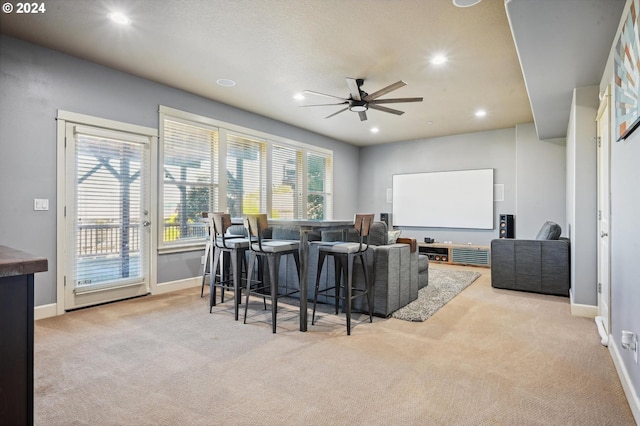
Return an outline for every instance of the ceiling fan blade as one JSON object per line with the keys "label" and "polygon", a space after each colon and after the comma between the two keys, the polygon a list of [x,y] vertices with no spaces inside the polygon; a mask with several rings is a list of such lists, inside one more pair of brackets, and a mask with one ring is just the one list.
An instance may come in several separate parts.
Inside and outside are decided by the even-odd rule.
{"label": "ceiling fan blade", "polygon": [[304,93],[311,94],[319,96],[327,97],[344,101],[349,101],[347,100],[349,99],[340,97],[322,93],[308,90],[305,90]]}
{"label": "ceiling fan blade", "polygon": [[373,104],[370,103],[368,106],[369,108],[397,115],[400,115],[404,114],[404,111],[401,111],[394,109]]}
{"label": "ceiling fan blade", "polygon": [[422,102],[424,98],[420,97],[416,97],[414,98],[403,98],[385,99],[381,99],[373,100],[368,103],[372,104],[376,104],[395,103],[418,102]]}
{"label": "ceiling fan blade", "polygon": [[365,96],[364,100],[368,102],[377,98],[392,91],[396,90],[406,85],[407,84],[403,81],[399,81],[397,82],[392,84],[373,93],[368,95],[369,96]]}
{"label": "ceiling fan blade", "polygon": [[352,99],[359,101],[361,100],[360,90],[356,79],[350,78],[346,78]]}
{"label": "ceiling fan blade", "polygon": [[366,111],[360,111],[362,112],[358,112],[360,119],[360,121],[366,121],[367,119]]}
{"label": "ceiling fan blade", "polygon": [[332,114],[329,114],[331,115],[325,117],[325,119],[328,118],[330,118],[340,113],[348,110],[348,107],[346,107]]}
{"label": "ceiling fan blade", "polygon": [[346,102],[333,103],[323,104],[319,104],[301,105],[298,106],[302,107],[312,107],[323,106],[327,106],[344,105],[348,103],[348,102],[344,101]]}

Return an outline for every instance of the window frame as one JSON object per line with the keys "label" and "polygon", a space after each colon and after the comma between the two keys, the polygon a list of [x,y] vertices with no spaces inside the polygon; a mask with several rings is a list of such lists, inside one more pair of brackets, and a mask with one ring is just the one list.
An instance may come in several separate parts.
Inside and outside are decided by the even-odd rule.
{"label": "window frame", "polygon": [[[227,211],[227,164],[228,142],[227,135],[231,133],[264,143],[264,150],[266,157],[266,180],[263,185],[266,199],[266,210],[271,217],[273,205],[273,145],[295,150],[300,155],[301,161],[298,179],[299,184],[296,202],[301,202],[302,210],[300,219],[308,219],[309,176],[308,159],[310,153],[327,158],[329,163],[325,170],[325,202],[324,219],[328,220],[333,219],[333,151],[331,150],[234,124],[160,105],[159,110],[159,136],[158,169],[164,169],[164,120],[169,119],[195,126],[201,125],[208,128],[215,128],[218,132],[217,184],[218,196],[218,211]],[[158,249],[159,253],[165,253],[196,250],[203,247],[205,239],[201,239],[171,243],[163,242],[164,222],[164,210],[158,207]],[[164,206],[164,173],[158,173],[158,206]]]}
{"label": "window frame", "polygon": [[[175,110],[169,110],[160,106],[159,119],[158,179],[157,183],[158,187],[157,232],[158,249],[160,253],[186,251],[196,248],[200,248],[207,238],[194,238],[187,240],[178,240],[174,242],[164,241],[165,226],[164,219],[165,181],[164,165],[165,143],[165,120],[173,121],[179,123],[191,126],[204,128],[218,133],[218,147],[219,149],[219,137],[220,129],[213,123],[205,117],[200,116]],[[210,184],[195,186],[210,187],[212,194],[217,190],[220,195],[220,188],[219,171],[216,177],[213,171],[220,165],[213,162],[219,163],[220,153],[218,148],[217,158],[215,153],[212,155],[211,180]]]}

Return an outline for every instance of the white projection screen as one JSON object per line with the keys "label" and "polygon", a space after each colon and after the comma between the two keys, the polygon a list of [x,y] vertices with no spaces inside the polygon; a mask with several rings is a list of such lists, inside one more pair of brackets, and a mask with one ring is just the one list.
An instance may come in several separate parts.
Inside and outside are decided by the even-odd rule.
{"label": "white projection screen", "polygon": [[480,169],[476,170],[448,171],[393,175],[392,192],[392,218],[394,226],[459,228],[480,229],[493,229],[494,216],[493,211],[493,169]]}

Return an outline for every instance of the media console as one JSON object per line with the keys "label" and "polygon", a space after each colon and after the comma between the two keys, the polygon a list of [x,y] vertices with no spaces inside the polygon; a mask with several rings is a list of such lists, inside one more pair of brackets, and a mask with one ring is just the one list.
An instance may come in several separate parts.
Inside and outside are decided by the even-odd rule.
{"label": "media console", "polygon": [[490,267],[490,247],[485,246],[454,244],[428,243],[418,243],[419,252],[428,256],[429,260],[441,263],[477,266]]}

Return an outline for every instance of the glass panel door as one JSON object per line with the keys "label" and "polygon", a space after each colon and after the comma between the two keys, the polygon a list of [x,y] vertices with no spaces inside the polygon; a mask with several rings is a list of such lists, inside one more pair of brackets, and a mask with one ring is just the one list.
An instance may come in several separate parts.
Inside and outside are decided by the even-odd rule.
{"label": "glass panel door", "polygon": [[68,261],[65,284],[65,310],[147,294],[149,290],[149,268],[150,220],[148,204],[149,196],[149,167],[150,137],[86,126],[67,124],[67,183],[66,218]]}

